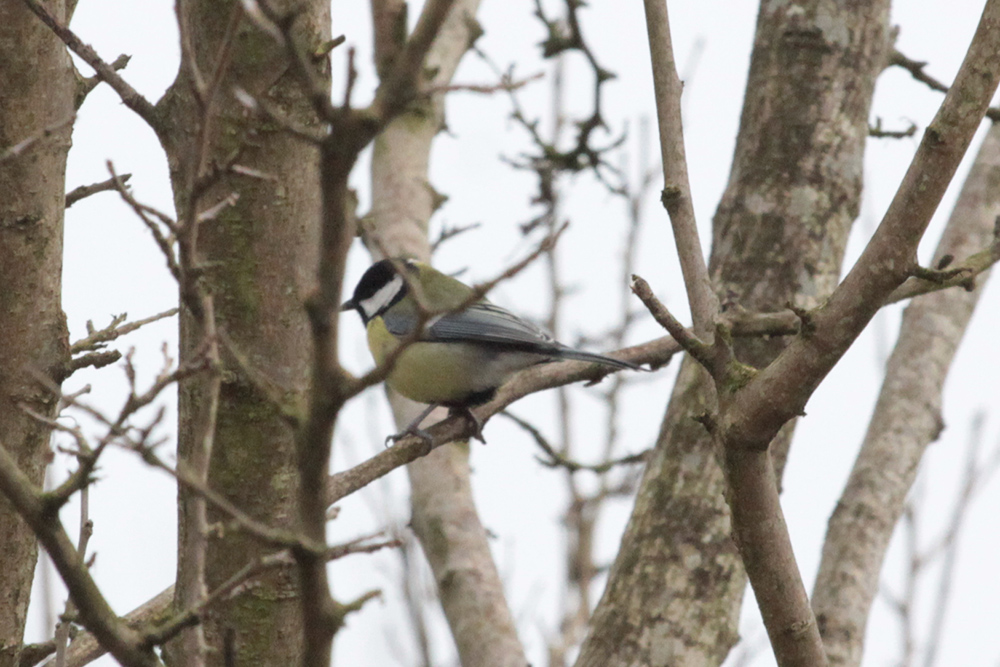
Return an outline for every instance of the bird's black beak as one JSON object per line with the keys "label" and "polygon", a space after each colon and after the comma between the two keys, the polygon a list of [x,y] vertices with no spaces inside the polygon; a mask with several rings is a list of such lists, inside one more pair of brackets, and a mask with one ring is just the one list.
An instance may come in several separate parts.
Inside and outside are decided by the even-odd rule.
{"label": "bird's black beak", "polygon": [[344,312],[357,309],[357,303],[352,299],[348,299],[350,300],[344,302],[340,307],[340,312]]}

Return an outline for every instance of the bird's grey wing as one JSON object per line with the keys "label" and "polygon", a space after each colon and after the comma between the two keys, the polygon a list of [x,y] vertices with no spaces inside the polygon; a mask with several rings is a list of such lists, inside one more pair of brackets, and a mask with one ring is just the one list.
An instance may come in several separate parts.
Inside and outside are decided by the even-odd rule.
{"label": "bird's grey wing", "polygon": [[462,342],[471,342],[507,346],[545,354],[559,347],[549,335],[539,327],[518,317],[505,309],[487,302],[479,302],[460,312],[447,314],[437,319],[428,327],[427,338],[431,340]]}
{"label": "bird's grey wing", "polygon": [[[421,340],[440,342],[471,343],[529,353],[543,357],[572,359],[634,370],[644,370],[635,364],[601,355],[567,347],[557,342],[541,328],[518,317],[505,309],[487,302],[479,302],[460,312],[447,314],[431,320]],[[417,318],[391,317],[386,313],[386,321],[390,331],[399,336],[412,332]]]}
{"label": "bird's grey wing", "polygon": [[417,314],[406,309],[397,308],[391,309],[382,315],[383,320],[389,332],[398,337],[403,337],[411,334],[414,330],[418,322]]}

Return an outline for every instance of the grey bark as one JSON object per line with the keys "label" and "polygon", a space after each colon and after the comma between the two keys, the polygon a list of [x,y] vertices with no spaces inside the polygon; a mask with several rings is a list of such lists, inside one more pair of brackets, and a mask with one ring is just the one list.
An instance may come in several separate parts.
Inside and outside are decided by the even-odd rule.
{"label": "grey bark", "polygon": [[[863,654],[866,626],[885,554],[927,446],[938,437],[944,425],[941,413],[942,391],[947,374],[988,276],[981,276],[974,291],[951,289],[918,297],[904,311],[899,337],[888,364],[882,389],[861,449],[843,493],[831,517],[813,595],[813,606],[831,665],[859,665]],[[986,136],[960,194],[936,252],[935,262],[948,253],[960,260],[993,244],[995,219],[1000,212],[1000,130],[994,125]]]}
{"label": "grey bark", "polygon": [[[73,124],[75,79],[70,59],[62,43],[20,2],[0,3],[0,132],[0,444],[14,456],[20,469],[40,488],[49,454],[49,430],[26,415],[19,406],[24,405],[42,414],[52,415],[56,399],[32,375],[38,373],[59,384],[69,356],[68,335],[61,306],[62,236],[65,190],[64,175]],[[4,496],[0,496],[0,563],[4,564],[0,585],[0,666],[16,665],[23,634],[37,552],[35,537]],[[65,14],[63,2],[52,2],[51,10]],[[15,154],[8,152],[20,143],[23,149]]]}
{"label": "grey bark", "polygon": [[[527,664],[482,525],[473,500],[466,444],[449,444],[407,466],[412,490],[412,525],[435,576],[442,605],[464,667],[521,667]],[[428,166],[433,139],[444,126],[444,98],[439,94],[392,122],[376,140],[372,162],[373,210],[364,223],[365,241],[375,255],[407,255],[429,260],[428,221],[440,202],[428,179]],[[474,19],[479,0],[461,0],[457,2],[428,55],[428,71],[435,72],[429,85],[447,85],[479,29]],[[392,401],[397,423],[406,426],[415,415],[412,402],[394,395]]]}
{"label": "grey bark", "polygon": [[[224,347],[219,409],[208,484],[249,515],[272,526],[291,526],[296,522],[297,483],[294,434],[277,406],[259,387],[261,377],[290,406],[303,406],[312,356],[310,331],[303,303],[314,289],[319,234],[320,184],[317,150],[243,108],[231,93],[238,86],[299,126],[319,126],[283,46],[244,18],[231,45],[230,64],[222,78],[208,136],[207,164],[222,164],[239,150],[238,164],[276,177],[273,181],[225,175],[195,205],[205,210],[235,191],[240,199],[200,230],[194,263],[203,267],[202,285],[213,295],[218,326],[235,345],[253,371],[253,378]],[[223,636],[231,632],[236,664],[281,665],[297,663],[302,650],[302,621],[295,574],[283,569],[266,575],[243,595],[221,602],[206,623],[210,665],[224,664]],[[183,66],[177,80],[157,106],[167,129],[159,136],[168,156],[178,215],[183,218],[191,208],[191,186],[198,174],[198,129],[204,120],[196,103],[190,70]],[[210,82],[235,3],[189,0],[178,4],[180,24],[202,76]],[[272,549],[252,536],[227,530],[209,541],[205,572],[210,591],[253,558]],[[204,378],[194,378],[179,385],[179,458],[183,460],[203,430],[208,384]],[[308,53],[330,38],[329,3],[318,0],[307,2],[271,2],[277,12],[299,11],[294,34]],[[186,304],[181,313],[181,361],[196,354],[203,336]],[[179,490],[179,526],[185,526],[190,495],[182,486]],[[187,567],[183,557],[190,536],[180,531],[178,570]],[[209,511],[210,523],[223,518]]]}
{"label": "grey bark", "polygon": [[[888,44],[888,1],[834,6],[823,2],[761,3],[732,175],[714,220],[710,273],[723,306],[763,312],[781,311],[789,301],[804,309],[818,304],[836,285],[848,232],[858,211],[869,106],[876,76],[882,69]],[[593,666],[645,664],[696,665],[720,664],[736,641],[738,616],[746,580],[730,531],[724,479],[708,434],[692,418],[714,409],[714,397],[704,372],[686,357],[603,597],[598,605],[577,665]],[[742,362],[765,367],[784,347],[782,339],[738,340],[735,353]],[[779,480],[794,424],[787,424],[770,446]]]}

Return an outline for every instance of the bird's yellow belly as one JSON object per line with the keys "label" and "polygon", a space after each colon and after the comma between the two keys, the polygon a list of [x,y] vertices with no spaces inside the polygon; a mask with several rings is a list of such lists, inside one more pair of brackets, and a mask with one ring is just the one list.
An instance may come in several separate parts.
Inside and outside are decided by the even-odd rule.
{"label": "bird's yellow belly", "polygon": [[[496,387],[506,378],[498,376],[489,360],[489,356],[475,346],[457,343],[415,342],[401,353],[387,379],[387,384],[402,395],[414,401],[447,405],[459,405],[467,403],[470,397]],[[368,333],[369,345],[376,363],[381,365],[398,344],[398,340],[385,327],[381,320],[369,322]]]}

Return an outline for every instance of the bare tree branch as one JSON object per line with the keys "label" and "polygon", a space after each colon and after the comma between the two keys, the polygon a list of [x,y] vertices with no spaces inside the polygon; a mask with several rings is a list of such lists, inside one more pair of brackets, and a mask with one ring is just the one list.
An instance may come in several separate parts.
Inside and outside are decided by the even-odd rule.
{"label": "bare tree branch", "polygon": [[131,333],[145,325],[176,315],[178,312],[178,308],[172,308],[155,315],[131,322],[124,323],[128,314],[123,314],[112,318],[112,322],[102,330],[95,330],[92,321],[87,322],[87,336],[72,343],[70,349],[72,354],[89,351],[96,351],[102,349],[106,343],[113,341],[122,336]]}
{"label": "bare tree branch", "polygon": [[985,415],[981,413],[974,416],[967,452],[961,487],[955,500],[947,530],[940,543],[940,550],[932,548],[923,557],[923,561],[931,561],[940,555],[942,560],[940,576],[934,598],[933,611],[930,628],[925,641],[924,667],[935,667],[940,647],[958,561],[958,549],[963,527],[976,494],[989,482],[1000,466],[1000,447],[995,446],[985,461],[980,460],[980,452],[983,440],[982,428]]}
{"label": "bare tree branch", "polygon": [[[166,617],[171,608],[174,590],[172,586],[123,617],[122,620],[131,627],[138,629],[143,626],[155,625]],[[69,646],[66,658],[66,667],[83,667],[107,653],[107,649],[103,647],[93,634],[84,630],[75,637]],[[22,667],[32,667],[54,651],[54,645],[50,651],[44,655],[40,655],[32,662]],[[50,666],[51,661],[45,665]]]}
{"label": "bare tree branch", "polygon": [[712,333],[712,323],[719,310],[719,305],[710,283],[696,223],[688,178],[681,115],[682,84],[677,75],[672,46],[666,0],[644,0],[647,27],[653,74],[664,178],[663,203],[669,215],[691,309],[695,333],[706,337]]}
{"label": "bare tree branch", "polygon": [[[238,595],[247,590],[247,585],[251,580],[264,572],[277,568],[293,568],[296,561],[289,550],[283,550],[253,559],[237,571],[211,592],[200,595],[196,601],[188,607],[177,613],[154,629],[145,633],[146,639],[150,644],[161,645],[186,629],[200,626],[204,613],[213,605],[224,599]],[[370,554],[387,547],[397,547],[401,544],[397,539],[371,541],[382,533],[359,537],[346,543],[326,548],[322,557],[328,562],[353,554],[363,553]],[[366,601],[379,593],[365,593],[358,601],[344,605],[338,605],[337,612],[341,621],[346,614],[356,610]]]}
{"label": "bare tree branch", "polygon": [[17,462],[0,442],[0,488],[45,547],[70,592],[71,597],[79,610],[81,621],[115,657],[120,662],[128,667],[159,667],[159,661],[149,647],[145,646],[140,635],[117,617],[91,577],[81,555],[72,544],[57,516],[42,499],[42,493],[34,487],[18,467]]}
{"label": "bare tree branch", "polygon": [[[946,374],[982,291],[982,279],[972,292],[959,291],[937,292],[916,298],[905,310],[896,346],[888,362],[882,389],[857,459],[829,525],[813,596],[813,606],[819,620],[828,655],[834,665],[860,665],[868,617],[892,531],[904,510],[906,498],[927,445],[939,436],[943,423],[940,408]],[[962,256],[995,242],[995,219],[1000,210],[1000,196],[993,185],[1000,169],[1000,130],[995,125],[987,134],[951,214],[935,254],[937,260],[947,256]],[[913,283],[912,278],[895,290],[894,295]]]}
{"label": "bare tree branch", "polygon": [[[524,664],[524,656],[491,554],[487,535],[477,515],[472,497],[466,449],[452,445],[407,470],[410,480],[413,529],[435,576],[439,599],[463,664],[491,666]],[[441,89],[448,85],[461,58],[481,31],[474,17],[479,0],[462,0],[452,3],[434,41],[428,45],[423,74],[414,102],[406,108],[405,115],[387,126],[377,139],[372,164],[372,212],[366,218],[362,238],[374,257],[404,255],[428,261],[430,256],[426,227],[443,198],[428,184],[428,158],[432,143],[443,127],[444,95]],[[381,28],[376,27],[376,36],[384,29],[376,55],[382,82],[371,109],[378,110],[382,90],[392,90],[397,70],[408,62],[405,48],[391,32],[391,20],[399,21],[400,3],[385,1],[372,4]],[[415,417],[414,404],[391,393],[390,400],[397,424],[407,424]],[[433,3],[426,3],[424,16]]]}
{"label": "bare tree branch", "polygon": [[572,473],[583,470],[601,474],[605,473],[618,466],[644,463],[650,452],[646,451],[606,461],[599,464],[586,464],[575,461],[567,457],[556,449],[535,426],[507,411],[502,411],[501,415],[511,420],[530,435],[548,458],[538,457],[539,462],[548,467],[557,468],[562,468]]}
{"label": "bare tree branch", "polygon": [[823,664],[826,658],[784,525],[767,447],[783,424],[801,412],[810,395],[889,296],[912,272],[917,245],[977,128],[1000,79],[1000,1],[989,1],[954,85],[924,137],[897,195],[860,259],[829,300],[812,315],[817,332],[800,336],[769,366],[729,396],[720,395],[720,436],[725,446],[731,508],[736,539],[780,664]]}
{"label": "bare tree branch", "polygon": [[[329,478],[327,501],[332,504],[397,468],[424,456],[441,445],[471,437],[474,429],[464,417],[456,415],[426,429],[432,437],[430,444],[417,436],[408,436],[399,440],[391,447],[348,470],[336,473]],[[474,410],[477,418],[483,423],[515,401],[529,394],[574,382],[598,382],[612,372],[608,368],[591,363],[572,361],[561,361],[533,367],[521,372],[500,388],[492,401]],[[681,348],[672,338],[662,338],[638,346],[627,348],[609,356],[640,364],[649,364],[655,367],[665,365]]]}
{"label": "bare tree branch", "polygon": [[[344,107],[332,110],[328,96],[322,97],[297,48],[290,55],[311,94],[316,109],[331,125],[331,132],[320,147],[320,164],[322,183],[322,222],[318,274],[319,291],[308,304],[314,347],[312,380],[308,398],[308,412],[297,437],[297,464],[299,475],[299,520],[307,538],[320,543],[325,539],[327,496],[327,482],[333,429],[339,409],[351,395],[352,382],[338,363],[337,340],[338,318],[345,260],[354,234],[354,221],[347,215],[348,179],[359,153],[374,137],[417,93],[423,78],[426,55],[450,11],[455,0],[432,0],[425,4],[415,27],[398,58],[391,66],[391,75],[380,84],[370,108],[361,112],[352,111],[349,106],[353,76],[349,75]],[[329,663],[332,637],[342,625],[342,614],[330,595],[325,563],[313,553],[298,549],[294,554],[298,567],[303,613],[309,620],[305,625],[303,664],[309,667],[326,667]],[[349,70],[354,68],[349,56]]]}
{"label": "bare tree branch", "polygon": [[733,446],[727,442],[725,448],[725,467],[729,491],[727,498],[731,509],[735,540],[752,585],[778,664],[782,666],[818,667],[827,663],[816,621],[809,606],[809,600],[802,582],[781,508],[773,462],[767,451],[762,452]]}
{"label": "bare tree branch", "polygon": [[[807,315],[810,326],[772,364],[759,373],[740,373],[731,354],[713,355],[714,359],[700,359],[712,375],[719,395],[719,423],[708,415],[703,423],[724,448],[726,476],[735,540],[755,592],[779,665],[822,665],[826,659],[819,633],[795,560],[781,510],[768,446],[782,426],[802,411],[808,397],[895,288],[916,271],[916,247],[995,90],[1000,70],[994,61],[1000,53],[1000,2],[989,2],[954,87],[946,97],[939,114],[927,132],[896,199],[861,259],[824,307]],[[726,352],[716,345],[715,352]]]}
{"label": "bare tree branch", "polygon": [[530,76],[515,80],[511,77],[506,75],[502,76],[500,82],[495,84],[453,84],[431,87],[422,94],[429,96],[440,93],[461,92],[468,92],[489,95],[501,92],[510,92],[515,91],[534,81],[544,78],[544,73],[539,72]]}
{"label": "bare tree branch", "polygon": [[457,225],[452,227],[443,226],[437,238],[431,243],[430,250],[431,254],[435,253],[443,244],[456,237],[469,231],[472,231],[481,227],[481,223],[478,222],[465,225]]}
{"label": "bare tree branch", "polygon": [[[914,79],[925,84],[932,90],[945,93],[949,90],[948,86],[926,73],[925,68],[928,63],[911,59],[897,49],[893,49],[888,65],[900,67],[908,71]],[[986,110],[986,117],[995,122],[1000,120],[1000,109],[992,107]]]}
{"label": "bare tree branch", "polygon": [[371,109],[383,122],[387,122],[402,110],[402,105],[416,95],[423,73],[424,61],[450,12],[456,0],[429,0],[424,6],[412,33],[394,62],[389,76],[383,79],[378,88]]}
{"label": "bare tree branch", "polygon": [[[70,597],[66,603],[64,614],[56,628],[55,636],[56,652],[55,663],[56,667],[65,667],[66,647],[69,638],[72,621],[75,611],[75,605]],[[85,486],[81,489],[80,500],[80,528],[77,551],[81,558],[86,562],[86,553],[89,540],[93,532],[93,522],[89,516],[89,487]]]}
{"label": "bare tree branch", "polygon": [[[216,328],[214,305],[211,295],[203,298],[204,334],[207,345],[206,359],[211,374],[207,382],[205,403],[203,407],[206,415],[198,421],[203,432],[187,453],[184,460],[191,478],[207,489],[209,478],[209,470],[216,429],[220,398],[222,372]],[[185,608],[193,608],[207,600],[206,568],[209,531],[206,498],[196,493],[189,502],[181,518],[184,523],[180,528],[188,536],[183,545],[184,552],[179,556],[185,560],[186,566],[179,570],[177,584],[179,605]],[[204,667],[209,649],[202,626],[197,624],[183,632],[181,642],[182,648],[178,657],[183,665],[190,667]]]}
{"label": "bare tree branch", "polygon": [[[100,74],[95,74],[89,77],[82,77],[77,71],[77,87],[75,103],[75,107],[78,111],[90,93],[104,80]],[[126,68],[132,57],[122,54],[109,65],[116,72]]]}
{"label": "bare tree branch", "polygon": [[639,276],[633,275],[631,287],[633,292],[647,307],[656,321],[668,331],[673,339],[689,354],[710,371],[714,370],[717,366],[716,359],[712,351],[712,346],[700,340],[694,333],[690,332],[675,318],[661,301],[656,298],[647,282]]}
{"label": "bare tree branch", "polygon": [[[92,195],[102,192],[116,189],[114,179],[108,179],[104,181],[84,186],[79,186],[66,194],[65,205],[67,209],[77,202]],[[123,174],[118,177],[122,183],[127,183],[132,174]]]}
{"label": "bare tree branch", "polygon": [[[115,172],[113,164],[109,161],[107,165],[112,177],[115,189],[125,202],[129,205],[150,231],[163,255],[170,273],[182,288],[181,271],[174,248],[178,229],[177,223],[165,214],[136,200]],[[166,228],[168,233],[164,234],[154,217]]]}
{"label": "bare tree branch", "polygon": [[162,129],[161,121],[155,107],[120,76],[113,66],[102,60],[92,48],[86,44],[71,30],[57,20],[39,0],[23,0],[30,10],[38,16],[69,48],[94,69],[99,77],[115,90],[125,105],[131,109],[155,131],[159,134]]}
{"label": "bare tree branch", "polygon": [[[277,568],[289,568],[295,565],[289,551],[283,550],[249,563],[192,607],[175,613],[172,606],[175,596],[174,586],[169,587],[121,619],[134,628],[141,629],[148,643],[158,645],[164,643],[184,628],[200,623],[203,615],[213,604],[247,590],[247,583],[263,572]],[[394,548],[400,546],[400,541],[393,539],[372,541],[383,533],[376,533],[351,540],[345,543],[328,547],[325,556],[329,562],[353,554],[373,553],[384,548]],[[70,644],[65,667],[83,667],[107,652],[90,632],[83,632]],[[54,651],[54,647],[39,646],[31,661],[22,661],[23,667],[30,667]]]}
{"label": "bare tree branch", "polygon": [[924,137],[903,182],[883,220],[857,263],[827,302],[812,314],[818,332],[813,336],[801,336],[734,398],[734,407],[723,426],[726,436],[753,448],[764,448],[782,425],[802,411],[809,396],[895,289],[913,272],[916,246],[984,114],[1000,74],[996,56],[1000,55],[1000,2],[990,0],[956,81]]}
{"label": "bare tree branch", "polygon": [[913,137],[917,131],[917,125],[911,122],[908,128],[904,130],[889,130],[883,129],[881,117],[876,117],[876,121],[875,125],[869,127],[868,137],[877,138],[885,138],[898,139]]}

